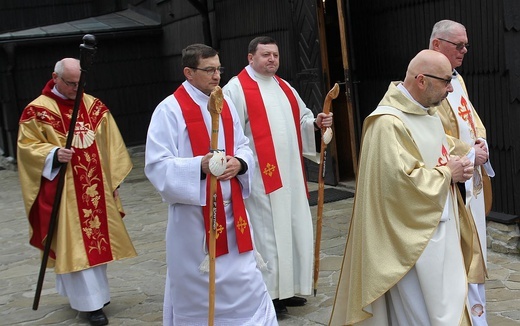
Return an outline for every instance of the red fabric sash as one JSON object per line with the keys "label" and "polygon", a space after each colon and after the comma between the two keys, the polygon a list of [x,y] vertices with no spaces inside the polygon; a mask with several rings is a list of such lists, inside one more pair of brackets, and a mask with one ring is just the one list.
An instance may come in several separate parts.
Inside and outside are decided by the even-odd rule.
{"label": "red fabric sash", "polygon": [[259,165],[266,195],[282,187],[282,181],[280,175],[270,127],[262,97],[261,96],[258,85],[249,75],[244,68],[238,75],[238,77],[243,89],[252,133],[258,158]]}
{"label": "red fabric sash", "polygon": [[[261,171],[266,194],[273,192],[283,186],[279,172],[277,160],[266,110],[257,82],[255,82],[244,68],[238,75],[244,93],[249,120]],[[305,171],[304,166],[302,150],[302,143],[300,122],[299,107],[297,100],[289,86],[279,77],[275,75],[276,80],[288,99],[290,103],[296,130],[302,170]],[[308,194],[305,173],[303,173],[304,180],[307,196]]]}
{"label": "red fabric sash", "polygon": [[[201,109],[193,100],[182,85],[173,93],[179,104],[186,123],[188,133],[194,156],[202,156],[207,154],[210,142],[210,138],[202,114]],[[244,203],[241,192],[241,187],[237,179],[234,178],[230,180],[231,186],[234,221],[238,250],[241,253],[249,251],[253,249],[251,234]],[[220,182],[217,182],[216,203],[216,216],[217,224],[216,247],[216,257],[228,253],[227,235],[226,226],[226,220]],[[221,116],[225,138],[225,145],[226,155],[234,156],[234,136],[233,121],[229,107],[225,100]],[[210,227],[210,207],[207,205],[202,207],[206,233],[209,233]],[[209,205],[209,192],[210,179],[208,175],[206,186],[207,202]]]}

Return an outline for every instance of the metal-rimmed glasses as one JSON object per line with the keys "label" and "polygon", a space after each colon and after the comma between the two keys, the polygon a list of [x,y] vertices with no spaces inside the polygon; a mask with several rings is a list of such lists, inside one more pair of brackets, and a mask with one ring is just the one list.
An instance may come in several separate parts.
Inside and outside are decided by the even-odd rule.
{"label": "metal-rimmed glasses", "polygon": [[[429,74],[420,74],[421,75],[432,78],[443,81],[445,82],[445,86],[448,86],[451,82],[453,78],[453,77],[448,78],[444,78]],[[414,78],[416,79],[419,75],[418,73]]]}
{"label": "metal-rimmed glasses", "polygon": [[224,73],[224,67],[214,67],[200,68],[192,67],[188,66],[188,68],[196,70],[205,71],[208,76],[212,76],[218,71],[220,75]]}
{"label": "metal-rimmed glasses", "polygon": [[470,43],[462,43],[464,42],[456,43],[442,38],[438,38],[439,40],[455,45],[456,49],[459,51],[460,51],[464,48],[468,49],[470,45],[468,44]]}
{"label": "metal-rimmed glasses", "polygon": [[69,87],[73,87],[75,88],[79,86],[79,82],[71,82],[66,80],[62,77],[60,75],[60,79]]}

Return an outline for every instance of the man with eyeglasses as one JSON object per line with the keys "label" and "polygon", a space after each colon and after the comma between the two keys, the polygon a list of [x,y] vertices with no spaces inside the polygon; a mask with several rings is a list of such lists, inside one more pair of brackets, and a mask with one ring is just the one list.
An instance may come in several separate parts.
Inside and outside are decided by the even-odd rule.
{"label": "man with eyeglasses", "polygon": [[[210,160],[214,155],[210,150],[211,115],[207,108],[211,92],[219,85],[222,69],[217,50],[202,44],[192,44],[182,50],[183,73],[186,79],[174,92],[158,104],[152,116],[147,135],[145,159],[145,174],[168,205],[168,222],[166,232],[166,247],[167,273],[164,298],[163,325],[206,325],[208,321],[208,300],[209,278],[207,267],[208,252],[209,200]],[[218,131],[218,148],[224,150],[225,171],[217,178],[216,217],[218,234],[216,242],[215,277],[215,325],[277,325],[276,314],[259,269],[252,241],[252,230],[243,199],[250,194],[255,162],[233,103],[225,96]]]}
{"label": "man with eyeglasses", "polygon": [[465,27],[460,23],[449,20],[441,20],[434,25],[430,39],[430,48],[444,54],[450,61],[454,77],[452,83],[453,91],[442,103],[439,112],[446,134],[454,140],[455,146],[452,151],[453,155],[466,156],[474,162],[475,168],[473,177],[464,183],[458,183],[462,195],[465,200],[467,212],[474,219],[478,233],[473,238],[475,251],[472,257],[468,275],[469,287],[469,299],[473,324],[478,326],[487,325],[486,316],[485,279],[487,275],[486,262],[487,253],[486,234],[486,215],[490,208],[491,200],[490,178],[495,175],[494,171],[489,160],[489,151],[486,139],[486,130],[470,100],[463,78],[456,70],[462,63],[469,46]]}
{"label": "man with eyeglasses", "polygon": [[[62,164],[67,164],[63,192],[57,219],[57,228],[51,248],[49,267],[53,266],[56,274],[56,289],[59,294],[68,297],[71,308],[83,312],[88,312],[87,317],[91,325],[107,325],[109,320],[101,309],[111,301],[107,276],[107,263],[117,260],[137,256],[122,219],[124,213],[118,192],[118,188],[132,168],[131,160],[115,121],[107,107],[97,98],[84,93],[79,108],[75,131],[68,130],[77,92],[81,72],[79,59],[65,58],[56,63],[52,77],[45,86],[41,95],[25,108],[20,119],[18,139],[18,167],[25,206],[30,225],[30,244],[43,251],[58,180],[58,173]],[[71,149],[64,148],[69,131],[74,133]]]}
{"label": "man with eyeglasses", "polygon": [[276,75],[279,65],[280,55],[276,41],[270,37],[262,36],[254,39],[250,42],[247,56],[249,64],[224,87],[224,92],[230,96],[237,108],[246,135],[250,140],[250,146],[253,151],[257,165],[251,196],[246,201],[247,208],[251,212],[252,222],[255,227],[255,241],[258,250],[268,265],[263,275],[278,314],[287,312],[287,306],[303,306],[307,300],[294,294],[310,295],[312,287],[313,265],[313,231],[312,218],[308,201],[303,156],[313,159],[316,157],[315,130],[332,125],[332,114],[319,113],[316,118],[291,85]]}
{"label": "man with eyeglasses", "polygon": [[359,166],[352,218],[331,318],[329,325],[446,325],[470,325],[471,320],[466,305],[467,282],[459,232],[471,223],[467,215],[458,215],[459,207],[453,184],[470,178],[474,168],[467,157],[449,156],[450,145],[435,107],[453,90],[450,82],[451,65],[444,55],[431,50],[423,50],[410,61],[404,82],[392,82],[378,106],[364,121]]}

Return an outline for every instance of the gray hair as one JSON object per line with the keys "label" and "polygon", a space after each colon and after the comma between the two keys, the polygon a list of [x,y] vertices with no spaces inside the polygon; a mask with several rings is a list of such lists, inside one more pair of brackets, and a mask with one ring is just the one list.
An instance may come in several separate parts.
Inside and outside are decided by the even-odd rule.
{"label": "gray hair", "polygon": [[79,65],[79,61],[78,59],[68,58],[64,58],[60,60],[55,64],[54,71],[57,75],[61,77],[62,76],[65,69],[65,61],[70,60],[76,60],[78,63]]}
{"label": "gray hair", "polygon": [[457,28],[461,28],[465,30],[465,26],[457,22],[450,20],[441,20],[434,25],[432,31],[429,42],[429,48],[432,49],[432,43],[434,39],[441,37],[441,38],[445,38],[452,34],[452,31]]}

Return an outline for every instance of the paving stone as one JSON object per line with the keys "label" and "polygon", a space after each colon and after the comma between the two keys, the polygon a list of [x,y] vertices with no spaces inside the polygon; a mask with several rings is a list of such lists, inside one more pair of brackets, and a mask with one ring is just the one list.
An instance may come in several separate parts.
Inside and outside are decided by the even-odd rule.
{"label": "paving stone", "polygon": [[[111,295],[111,304],[104,309],[112,325],[130,326],[137,325],[162,325],[162,304],[166,269],[164,240],[167,221],[167,207],[144,175],[144,146],[130,148],[135,166],[120,189],[120,193],[126,213],[124,220],[139,256],[109,264],[108,273]],[[33,299],[40,266],[40,253],[28,244],[28,226],[25,215],[17,172],[13,170],[0,170],[0,177],[0,274],[0,325],[88,325],[85,314],[70,309],[67,299],[57,294],[54,286],[55,276],[51,269],[46,272],[38,310],[32,310]],[[327,325],[330,317],[352,210],[353,198],[324,204],[322,238],[320,257],[320,272],[316,297],[308,295],[308,305],[301,307],[289,307],[289,313],[279,318],[280,326],[306,326]],[[488,254],[489,278],[487,282],[488,310],[489,325],[498,326],[520,325],[520,256],[497,253],[490,250]],[[341,184],[342,189],[354,191],[354,183]],[[317,183],[309,183],[309,191],[317,189]],[[315,221],[316,206],[310,208]]]}

